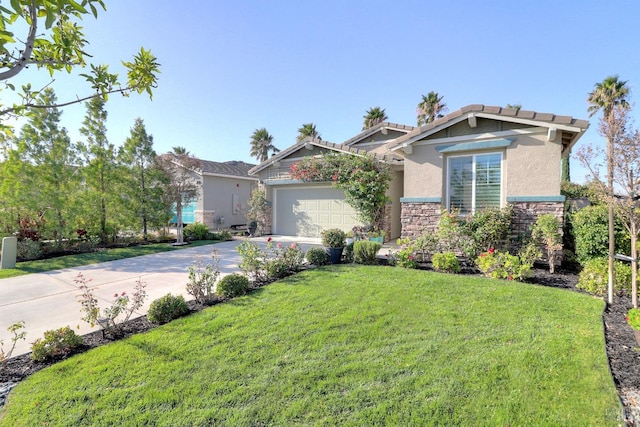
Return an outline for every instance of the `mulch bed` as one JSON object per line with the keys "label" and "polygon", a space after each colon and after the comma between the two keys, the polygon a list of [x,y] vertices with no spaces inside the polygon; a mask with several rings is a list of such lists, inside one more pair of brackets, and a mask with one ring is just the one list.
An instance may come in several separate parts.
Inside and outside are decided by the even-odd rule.
{"label": "mulch bed", "polygon": [[[634,332],[627,324],[625,320],[626,311],[632,306],[630,296],[625,294],[615,296],[613,304],[606,307],[603,313],[603,320],[606,350],[613,379],[623,404],[628,425],[640,425],[640,346],[636,343]],[[8,359],[6,366],[0,366],[0,406],[5,402],[2,390],[3,385],[18,383],[33,373],[73,354],[80,353],[113,341],[107,337],[103,337],[101,330],[83,336],[83,345],[73,353],[57,359],[44,362],[33,362],[27,354]],[[574,271],[558,269],[555,274],[550,274],[546,269],[536,268],[527,282],[534,284],[565,289],[578,292],[584,292],[576,288],[578,276]],[[123,327],[121,339],[135,334],[145,332],[157,326],[149,321],[144,316],[125,323]],[[206,307],[198,304],[193,301],[188,301],[191,313],[201,310]],[[464,273],[473,273],[470,269]]]}

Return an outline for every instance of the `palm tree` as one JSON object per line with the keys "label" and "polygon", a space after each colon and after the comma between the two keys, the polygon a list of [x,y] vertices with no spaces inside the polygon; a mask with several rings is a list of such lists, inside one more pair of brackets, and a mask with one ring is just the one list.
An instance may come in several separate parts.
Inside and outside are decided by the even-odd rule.
{"label": "palm tree", "polygon": [[173,148],[172,146],[172,151],[169,153],[177,156],[189,156],[190,154],[188,150],[185,147],[181,146],[174,146]]}
{"label": "palm tree", "polygon": [[316,129],[316,125],[312,123],[304,123],[298,130],[298,135],[295,140],[299,142],[309,137],[321,140],[321,136]]}
{"label": "palm tree", "polygon": [[520,111],[522,107],[522,105],[518,104],[507,104],[505,107],[505,108],[514,109],[516,110],[516,112]]}
{"label": "palm tree", "polygon": [[438,118],[443,117],[443,113],[447,111],[446,104],[442,102],[444,97],[433,91],[430,91],[426,96],[422,94],[422,102],[419,103],[417,107],[417,125],[422,126],[432,122]]}
{"label": "palm tree", "polygon": [[[614,107],[619,106],[626,109],[630,107],[627,100],[629,93],[629,89],[626,85],[628,81],[620,81],[618,75],[613,76],[608,76],[603,82],[595,84],[594,89],[588,96],[587,100],[590,105],[588,109],[591,117],[601,110],[603,111],[603,119],[610,129],[613,125],[614,115]],[[614,142],[610,135],[605,135],[607,142],[607,155],[609,210],[609,263],[608,286],[608,303],[613,304],[614,263],[615,241],[613,195],[614,163]]]}
{"label": "palm tree", "polygon": [[368,129],[374,126],[387,120],[388,118],[385,111],[387,109],[382,109],[378,106],[376,107],[372,107],[367,110],[365,116],[363,116],[364,119],[362,131]]}
{"label": "palm tree", "polygon": [[269,134],[265,127],[257,129],[252,134],[250,143],[251,147],[250,155],[256,158],[260,162],[266,161],[269,157],[269,152],[278,153],[280,150],[273,145],[273,136]]}

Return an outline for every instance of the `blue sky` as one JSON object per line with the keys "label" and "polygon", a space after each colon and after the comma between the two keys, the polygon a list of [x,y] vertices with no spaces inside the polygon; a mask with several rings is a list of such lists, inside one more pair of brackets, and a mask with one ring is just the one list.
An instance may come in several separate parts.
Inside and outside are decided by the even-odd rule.
{"label": "blue sky", "polygon": [[[109,142],[121,146],[136,118],[141,116],[159,154],[180,144],[199,157],[213,161],[240,160],[255,162],[249,155],[249,138],[256,128],[266,127],[281,150],[295,142],[298,127],[307,122],[315,123],[324,140],[339,143],[360,132],[365,111],[374,106],[385,108],[391,122],[416,125],[415,109],[422,95],[434,90],[443,95],[450,112],[474,103],[493,105],[520,104],[526,109],[588,119],[586,98],[595,83],[614,73],[629,81],[633,96],[640,82],[640,2],[634,1],[458,1],[435,2],[415,1],[225,1],[111,0],[97,21],[88,17],[83,23],[94,63],[110,63],[110,71],[123,72],[120,61],[130,59],[142,46],[153,51],[163,67],[152,102],[145,95],[113,96],[107,105]],[[58,74],[53,85],[60,101],[85,95],[88,90],[80,78]],[[65,108],[62,123],[78,141],[84,105]],[[605,144],[597,132],[597,116],[591,120],[591,127],[578,144]],[[31,68],[12,82],[46,82],[47,74]],[[581,181],[585,172],[573,161],[572,180]]]}

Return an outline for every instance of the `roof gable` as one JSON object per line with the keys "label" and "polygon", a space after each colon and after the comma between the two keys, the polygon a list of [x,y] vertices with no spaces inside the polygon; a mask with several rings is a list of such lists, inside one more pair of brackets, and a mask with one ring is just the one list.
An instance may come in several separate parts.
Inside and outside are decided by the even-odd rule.
{"label": "roof gable", "polygon": [[377,140],[383,143],[395,139],[393,136],[388,136],[390,133],[401,136],[414,130],[416,127],[387,122],[383,122],[364,130],[359,134],[349,139],[342,144],[344,145],[351,146],[365,142],[372,142],[378,138]]}
{"label": "roof gable", "polygon": [[479,104],[473,104],[460,109],[421,127],[415,129],[406,135],[391,143],[389,148],[393,151],[407,147],[416,142],[440,133],[444,135],[443,131],[449,128],[453,129],[463,121],[467,121],[466,127],[478,128],[478,133],[483,133],[483,126],[489,126],[489,121],[509,123],[508,129],[527,127],[545,127],[551,130],[562,130],[571,135],[563,144],[567,147],[573,146],[589,126],[589,122],[571,117],[525,110],[519,110],[494,106],[487,106]]}

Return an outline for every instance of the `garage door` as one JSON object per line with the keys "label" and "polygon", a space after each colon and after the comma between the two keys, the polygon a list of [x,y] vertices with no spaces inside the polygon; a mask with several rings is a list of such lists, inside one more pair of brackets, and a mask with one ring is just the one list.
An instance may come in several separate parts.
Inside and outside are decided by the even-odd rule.
{"label": "garage door", "polygon": [[330,186],[314,187],[294,187],[288,186],[274,189],[274,234],[314,237],[319,237],[321,231],[330,228],[339,228],[345,231],[349,231],[357,224],[355,210],[344,201],[344,192]]}

